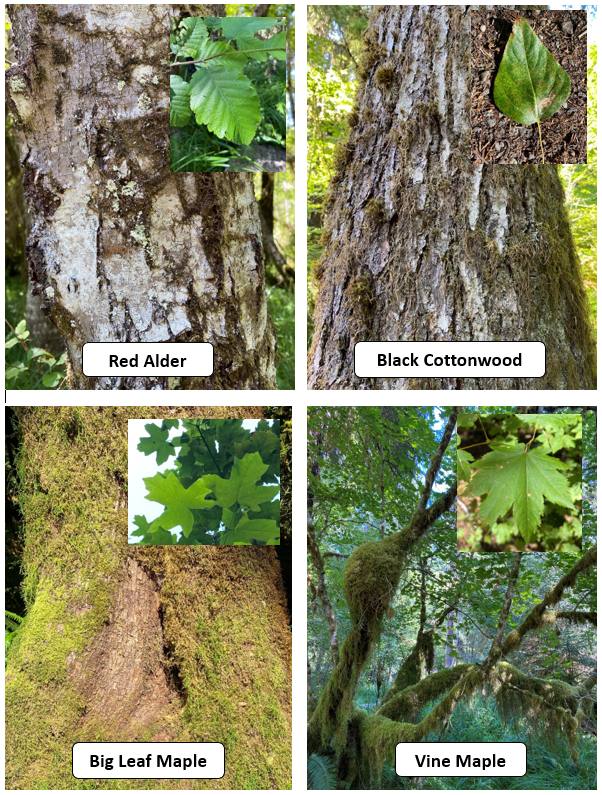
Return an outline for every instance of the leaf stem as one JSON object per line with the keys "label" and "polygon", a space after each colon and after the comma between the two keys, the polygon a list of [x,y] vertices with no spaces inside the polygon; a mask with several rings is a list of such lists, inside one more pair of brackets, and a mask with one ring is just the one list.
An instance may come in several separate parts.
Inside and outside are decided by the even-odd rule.
{"label": "leaf stem", "polygon": [[214,457],[212,452],[206,440],[202,433],[202,430],[197,426],[201,437],[209,453],[211,458],[217,469],[221,477],[223,478],[222,472],[217,462]]}
{"label": "leaf stem", "polygon": [[538,422],[536,422],[534,430],[533,435],[530,440],[526,445],[525,448],[525,452],[528,452],[530,446],[534,439],[537,432],[537,430]]}
{"label": "leaf stem", "polygon": [[541,130],[539,119],[537,119],[537,124],[538,128],[540,145],[542,154],[542,164],[545,164],[545,161],[544,152],[542,139]]}
{"label": "leaf stem", "polygon": [[229,55],[253,53],[258,52],[269,53],[267,52],[281,51],[285,52],[285,48],[279,47],[275,47],[270,50],[263,48],[249,50],[226,52],[218,53],[203,59],[183,62],[175,62],[170,64],[170,68],[174,67],[191,65],[199,63],[204,63],[212,59],[224,57]]}

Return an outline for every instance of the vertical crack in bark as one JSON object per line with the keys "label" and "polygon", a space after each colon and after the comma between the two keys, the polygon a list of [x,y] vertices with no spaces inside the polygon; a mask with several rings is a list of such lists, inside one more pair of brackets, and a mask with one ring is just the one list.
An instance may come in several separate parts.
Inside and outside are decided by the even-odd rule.
{"label": "vertical crack in bark", "polygon": [[80,728],[88,733],[93,727],[105,730],[111,729],[117,735],[133,741],[151,731],[151,740],[170,739],[166,728],[168,716],[180,708],[178,679],[170,665],[169,677],[164,662],[164,638],[159,606],[159,594],[157,586],[143,568],[134,559],[128,558],[123,579],[113,597],[109,621],[82,655],[70,654],[67,659],[67,673],[86,706]]}

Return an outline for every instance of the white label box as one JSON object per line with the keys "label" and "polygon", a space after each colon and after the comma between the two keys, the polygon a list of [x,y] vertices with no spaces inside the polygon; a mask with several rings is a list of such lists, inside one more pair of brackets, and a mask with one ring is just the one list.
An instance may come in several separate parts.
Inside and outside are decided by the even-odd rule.
{"label": "white label box", "polygon": [[355,345],[355,376],[362,378],[428,377],[432,378],[445,377],[467,378],[476,377],[491,377],[526,378],[543,377],[545,373],[545,345],[541,342],[360,342]]}
{"label": "white label box", "polygon": [[225,751],[222,743],[165,743],[161,742],[103,743],[82,743],[73,745],[72,757],[73,777],[80,779],[151,779],[174,778],[179,779],[222,778],[225,771]]}
{"label": "white label box", "polygon": [[82,368],[84,375],[89,377],[134,376],[158,376],[181,377],[192,376],[199,377],[213,375],[213,346],[209,343],[197,342],[186,343],[88,342],[83,345],[83,361]]}
{"label": "white label box", "polygon": [[464,776],[523,777],[526,773],[527,750],[525,744],[520,742],[482,743],[443,742],[427,743],[399,743],[396,747],[396,773],[400,776],[435,776],[439,777]]}

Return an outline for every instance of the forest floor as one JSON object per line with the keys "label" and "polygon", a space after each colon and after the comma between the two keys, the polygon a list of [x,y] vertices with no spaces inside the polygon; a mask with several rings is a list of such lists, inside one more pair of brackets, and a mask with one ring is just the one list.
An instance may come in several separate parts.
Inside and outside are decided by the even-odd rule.
{"label": "forest floor", "polygon": [[[471,10],[471,139],[472,163],[518,164],[542,162],[537,125],[519,125],[504,115],[497,109],[493,100],[494,82],[517,12],[509,10]],[[537,35],[569,75],[571,80],[571,92],[567,101],[559,111],[540,125],[546,163],[574,164],[587,162],[587,11],[552,11],[524,11],[522,15]]]}

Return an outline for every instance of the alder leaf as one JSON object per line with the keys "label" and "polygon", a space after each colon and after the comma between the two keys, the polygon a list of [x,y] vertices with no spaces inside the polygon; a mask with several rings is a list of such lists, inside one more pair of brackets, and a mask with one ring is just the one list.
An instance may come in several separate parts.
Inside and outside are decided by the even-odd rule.
{"label": "alder leaf", "polygon": [[[247,56],[235,50],[225,42],[208,40],[198,49],[197,60],[212,58],[201,65],[207,68],[214,68],[217,66],[228,66],[238,70],[242,70],[248,61]],[[224,57],[214,57],[222,53]]]}
{"label": "alder leaf", "polygon": [[[261,30],[266,30],[271,28],[278,24],[278,19],[270,17],[229,17],[221,20],[221,25],[224,35],[230,40],[238,38],[241,33],[246,37],[249,35]],[[260,46],[261,42],[257,41]]]}
{"label": "alder leaf", "polygon": [[193,76],[190,83],[190,106],[199,124],[204,124],[219,137],[241,144],[247,145],[252,141],[261,118],[259,99],[254,87],[248,78],[235,69],[228,67],[218,66],[213,68],[199,69]]}
{"label": "alder leaf", "polygon": [[217,503],[224,508],[230,509],[233,504],[238,501],[242,505],[248,507],[255,511],[260,511],[259,504],[271,501],[280,490],[279,485],[271,486],[257,486],[256,483],[269,467],[263,463],[260,454],[257,452],[247,455],[241,460],[235,457],[230,479],[226,480],[216,475],[205,476],[204,480],[212,489],[216,496]]}
{"label": "alder leaf", "polygon": [[136,448],[146,456],[157,453],[156,463],[159,465],[163,464],[171,455],[175,455],[175,447],[167,440],[169,433],[168,427],[164,429],[152,423],[145,425],[145,429],[150,437],[142,437]]}
{"label": "alder leaf", "polygon": [[187,124],[192,114],[190,106],[190,98],[189,93],[190,87],[189,83],[185,82],[179,75],[170,75],[170,126],[177,126],[182,127]]}
{"label": "alder leaf", "polygon": [[544,497],[556,504],[573,509],[573,503],[569,498],[569,481],[557,470],[569,468],[566,464],[546,454],[539,448],[526,451],[523,444],[515,444],[509,449],[497,449],[472,464],[473,469],[478,469],[471,482],[471,490],[476,495],[488,494],[481,504],[478,515],[491,526],[499,517],[503,517],[512,508],[519,532],[527,544],[535,539],[544,509]]}
{"label": "alder leaf", "polygon": [[524,19],[518,19],[514,24],[494,83],[494,101],[500,111],[518,124],[529,125],[546,120],[559,110],[569,96],[571,85],[569,75],[557,62]]}
{"label": "alder leaf", "polygon": [[181,26],[184,30],[182,46],[178,54],[178,61],[182,57],[189,57],[196,58],[199,49],[208,37],[208,30],[202,19],[197,17],[189,17],[182,20]]}
{"label": "alder leaf", "polygon": [[149,492],[144,499],[160,503],[166,507],[164,513],[153,521],[148,529],[149,532],[154,532],[160,528],[167,530],[180,525],[187,538],[193,528],[194,518],[191,509],[207,509],[215,506],[215,501],[204,499],[211,489],[205,485],[205,478],[200,478],[187,489],[181,485],[173,472],[169,472],[165,478],[160,472],[152,477],[143,479]]}

